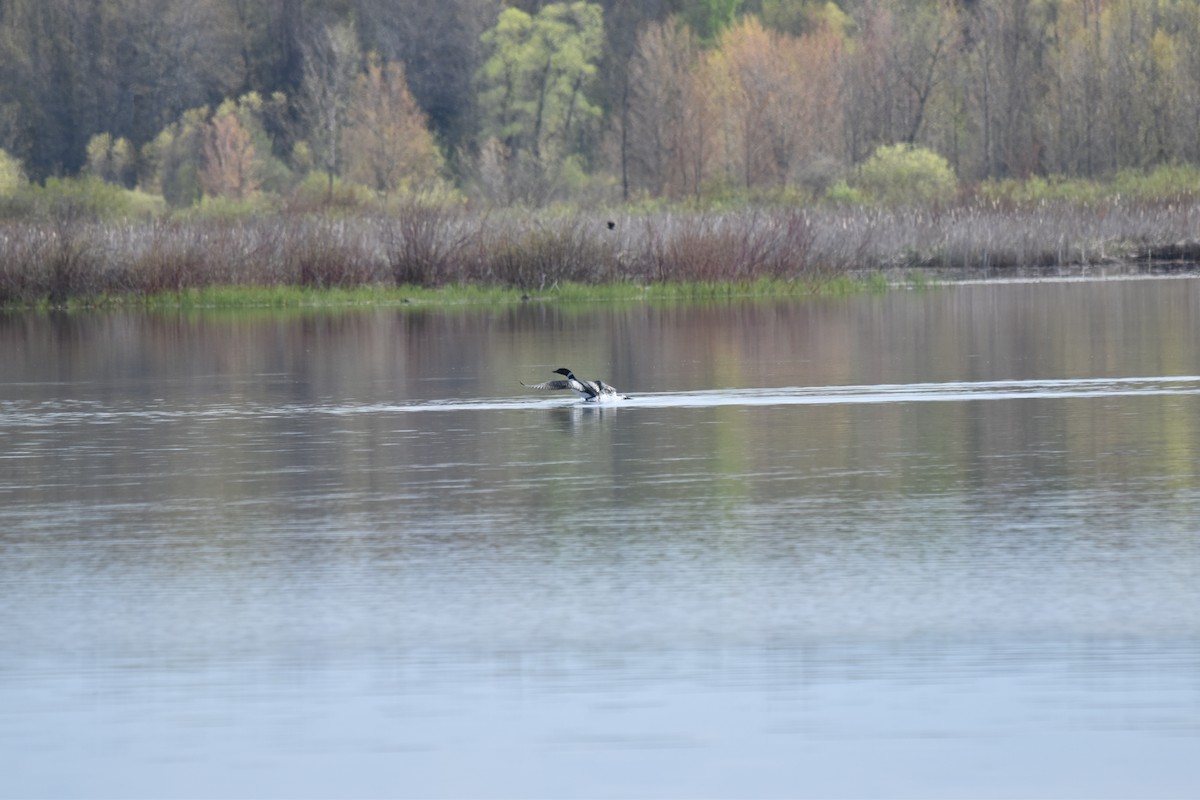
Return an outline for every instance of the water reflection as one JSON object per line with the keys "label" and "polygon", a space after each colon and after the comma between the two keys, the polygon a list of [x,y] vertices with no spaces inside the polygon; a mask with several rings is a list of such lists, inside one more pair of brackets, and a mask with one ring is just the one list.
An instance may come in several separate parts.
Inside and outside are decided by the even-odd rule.
{"label": "water reflection", "polygon": [[[165,315],[0,315],[0,750],[12,794],[499,795],[1184,795],[1197,784],[1200,636],[1200,362],[1197,282],[985,286],[813,302],[614,307]],[[608,376],[636,399],[601,407],[527,393],[519,385],[565,362]]]}

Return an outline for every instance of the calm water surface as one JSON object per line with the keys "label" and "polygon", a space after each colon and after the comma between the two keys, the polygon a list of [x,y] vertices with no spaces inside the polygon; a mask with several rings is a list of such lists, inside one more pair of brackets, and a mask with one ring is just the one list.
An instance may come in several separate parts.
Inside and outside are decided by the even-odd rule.
{"label": "calm water surface", "polygon": [[[1196,797],[1200,787],[1200,281],[1165,280],[973,286],[845,299],[662,307],[507,308],[417,312],[8,315],[0,325],[0,796],[116,796]],[[521,388],[564,364],[635,395],[621,406],[595,407]]]}

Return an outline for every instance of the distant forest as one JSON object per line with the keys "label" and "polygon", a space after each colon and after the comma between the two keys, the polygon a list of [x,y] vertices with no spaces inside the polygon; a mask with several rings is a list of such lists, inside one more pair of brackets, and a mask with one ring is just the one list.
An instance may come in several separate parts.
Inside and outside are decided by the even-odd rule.
{"label": "distant forest", "polygon": [[83,175],[160,196],[172,207],[187,207],[209,197],[285,196],[303,186],[361,190],[385,197],[419,191],[449,193],[501,203],[772,195],[818,197],[840,184],[882,147],[903,145],[938,154],[961,182],[1041,176],[1099,178],[1166,165],[1200,165],[1200,0],[612,0],[565,2],[481,0],[2,0],[0,9],[0,194],[6,171],[34,183]]}

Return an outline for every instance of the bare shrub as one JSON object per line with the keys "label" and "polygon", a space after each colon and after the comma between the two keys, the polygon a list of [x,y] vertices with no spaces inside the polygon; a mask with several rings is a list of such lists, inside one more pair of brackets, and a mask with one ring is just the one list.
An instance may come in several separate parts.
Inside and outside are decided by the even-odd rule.
{"label": "bare shrub", "polygon": [[792,211],[772,219],[768,237],[759,269],[760,275],[775,278],[814,277],[824,269],[812,259],[812,251],[815,240],[815,231],[807,214],[800,211]]}
{"label": "bare shrub", "polygon": [[730,279],[741,277],[736,274],[745,243],[745,232],[737,229],[724,217],[704,217],[679,220],[668,228],[662,241],[662,250],[654,260],[655,272],[649,277],[660,282],[687,281],[714,281],[724,277]]}
{"label": "bare shrub", "polygon": [[411,204],[384,225],[382,232],[388,265],[393,282],[398,285],[411,284],[431,287],[452,280],[474,234],[466,225],[461,215],[442,207]]}
{"label": "bare shrub", "polygon": [[355,286],[377,282],[382,278],[379,261],[372,258],[368,251],[369,242],[355,236],[348,221],[316,221],[301,219],[294,222],[285,238],[282,253],[284,282],[315,288]]}
{"label": "bare shrub", "polygon": [[43,295],[51,306],[64,306],[69,299],[95,296],[102,289],[97,280],[102,256],[86,243],[86,227],[60,220],[52,229],[50,239],[44,253],[44,266],[41,272],[44,283]]}
{"label": "bare shrub", "polygon": [[807,214],[798,210],[781,214],[755,213],[656,218],[645,222],[641,253],[637,258],[640,278],[657,282],[690,281],[752,280],[763,277],[792,278],[814,275],[817,267],[812,257],[817,234]]}
{"label": "bare shrub", "polygon": [[574,219],[526,226],[490,228],[480,243],[485,275],[493,281],[526,289],[542,289],[564,282],[598,283],[618,276],[616,250],[613,243],[588,230],[590,220]]}
{"label": "bare shrub", "polygon": [[150,294],[194,288],[222,282],[213,274],[214,252],[203,229],[197,226],[166,222],[159,222],[140,231],[141,242],[131,242],[129,248],[137,254],[128,261],[130,291],[143,294]]}
{"label": "bare shrub", "polygon": [[0,249],[5,254],[0,260],[0,304],[8,305],[29,304],[35,302],[43,296],[37,284],[37,277],[43,270],[43,253],[46,247],[48,231],[40,226],[16,225],[6,227],[0,234]]}

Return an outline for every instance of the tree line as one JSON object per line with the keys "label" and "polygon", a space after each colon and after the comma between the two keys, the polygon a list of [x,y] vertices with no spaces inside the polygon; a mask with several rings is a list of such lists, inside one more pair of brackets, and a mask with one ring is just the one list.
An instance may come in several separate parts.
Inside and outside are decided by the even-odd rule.
{"label": "tree line", "polygon": [[211,196],[240,200],[264,193],[285,195],[306,184],[330,197],[348,185],[385,196],[432,189],[465,193],[498,202],[542,203],[572,197],[697,199],[768,196],[811,198],[844,191],[875,158],[900,148],[934,155],[961,181],[1055,175],[1096,178],[1168,164],[1200,164],[1200,0],[564,0],[4,0],[0,13],[0,193],[17,165],[29,181],[83,174],[162,195],[171,206],[184,207]]}

